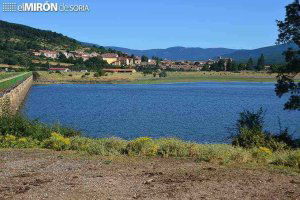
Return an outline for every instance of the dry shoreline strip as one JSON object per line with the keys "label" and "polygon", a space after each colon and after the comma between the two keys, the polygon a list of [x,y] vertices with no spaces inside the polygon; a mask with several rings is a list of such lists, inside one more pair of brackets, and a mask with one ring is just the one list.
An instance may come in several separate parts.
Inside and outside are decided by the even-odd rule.
{"label": "dry shoreline strip", "polygon": [[70,151],[64,152],[58,152],[50,150],[41,150],[35,149],[17,150],[1,149],[0,154],[0,199],[158,199],[271,199],[298,199],[300,195],[300,175],[291,175],[269,171],[265,169],[242,168],[237,166],[231,167],[224,167],[217,164],[202,162],[198,163],[191,159],[178,158],[109,157],[81,155]]}
{"label": "dry shoreline strip", "polygon": [[151,74],[145,75],[139,72],[131,74],[119,73],[109,73],[105,76],[99,77],[95,77],[93,72],[88,73],[74,72],[51,73],[43,71],[45,72],[38,72],[40,76],[36,82],[36,84],[102,84],[151,84],[171,83],[190,82],[276,82],[276,75],[267,73],[247,72],[238,73],[226,72],[168,72],[168,76],[164,78],[155,77]]}

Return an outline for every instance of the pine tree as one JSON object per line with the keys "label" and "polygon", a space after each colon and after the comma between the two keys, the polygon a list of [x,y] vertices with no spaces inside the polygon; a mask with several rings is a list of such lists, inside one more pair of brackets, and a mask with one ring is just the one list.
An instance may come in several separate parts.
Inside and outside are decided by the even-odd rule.
{"label": "pine tree", "polygon": [[264,69],[265,65],[265,59],[263,54],[261,54],[261,55],[257,62],[257,67],[255,68],[259,71]]}
{"label": "pine tree", "polygon": [[250,57],[246,65],[247,67],[247,69],[251,69],[253,66],[254,65],[252,57],[251,59]]}

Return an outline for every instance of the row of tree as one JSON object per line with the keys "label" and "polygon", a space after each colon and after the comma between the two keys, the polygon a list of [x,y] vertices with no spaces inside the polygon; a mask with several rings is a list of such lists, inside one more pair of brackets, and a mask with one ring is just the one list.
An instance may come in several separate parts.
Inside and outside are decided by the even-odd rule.
{"label": "row of tree", "polygon": [[260,71],[264,69],[265,65],[265,59],[263,54],[260,54],[262,55],[258,58],[257,63],[255,66],[254,62],[252,58],[249,58],[249,59],[246,65],[248,69],[254,69],[258,71]]}

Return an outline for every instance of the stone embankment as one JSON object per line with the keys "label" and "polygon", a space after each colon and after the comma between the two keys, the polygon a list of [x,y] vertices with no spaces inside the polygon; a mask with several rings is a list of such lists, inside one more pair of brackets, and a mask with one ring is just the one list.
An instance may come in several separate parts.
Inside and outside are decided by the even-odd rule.
{"label": "stone embankment", "polygon": [[10,110],[14,115],[19,108],[26,96],[29,90],[33,83],[33,78],[34,77],[30,76],[18,85],[3,94],[0,94],[0,116],[4,111],[5,110]]}

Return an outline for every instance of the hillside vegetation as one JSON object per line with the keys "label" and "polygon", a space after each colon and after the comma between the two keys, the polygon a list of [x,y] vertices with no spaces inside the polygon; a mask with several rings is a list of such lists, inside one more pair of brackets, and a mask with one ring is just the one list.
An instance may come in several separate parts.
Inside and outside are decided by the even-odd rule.
{"label": "hillside vegetation", "polygon": [[[40,50],[57,50],[72,51],[79,50],[85,52],[85,51],[101,53],[111,53],[109,52],[120,53],[113,50],[108,50],[102,47],[88,47],[79,42],[74,39],[52,31],[38,29],[23,25],[11,23],[4,21],[0,20],[0,64],[17,65],[27,68],[44,67],[46,60],[47,63],[52,61],[51,59],[39,58],[41,61],[45,61],[43,65],[36,62],[31,62],[37,58],[33,56],[32,52]],[[82,60],[78,61],[74,59],[72,64],[77,63],[84,66],[85,64]]]}

